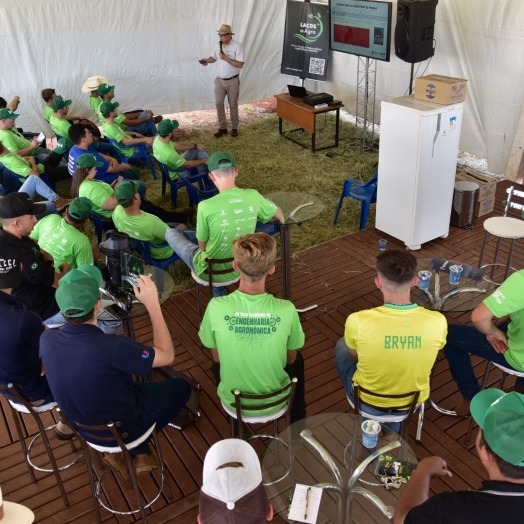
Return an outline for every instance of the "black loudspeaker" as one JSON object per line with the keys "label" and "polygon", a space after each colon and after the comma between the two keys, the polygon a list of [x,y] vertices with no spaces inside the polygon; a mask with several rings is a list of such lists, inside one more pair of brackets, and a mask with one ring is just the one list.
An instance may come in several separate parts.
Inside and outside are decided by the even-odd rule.
{"label": "black loudspeaker", "polygon": [[397,19],[394,36],[395,50],[395,55],[402,60],[409,63],[416,63],[426,60],[434,55],[434,43],[433,45],[434,34],[435,16],[438,0],[398,0],[397,7]]}

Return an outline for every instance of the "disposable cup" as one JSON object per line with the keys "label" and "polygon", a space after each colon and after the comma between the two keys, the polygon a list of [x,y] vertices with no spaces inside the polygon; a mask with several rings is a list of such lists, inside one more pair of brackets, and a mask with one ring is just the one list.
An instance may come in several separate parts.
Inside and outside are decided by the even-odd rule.
{"label": "disposable cup", "polygon": [[379,242],[379,250],[381,251],[385,251],[386,249],[387,244],[387,240],[385,239],[380,239]]}
{"label": "disposable cup", "polygon": [[430,282],[432,274],[430,271],[425,270],[423,271],[419,271],[418,274],[419,281],[418,282],[418,287],[423,290],[427,290],[429,287]]}
{"label": "disposable cup", "polygon": [[378,436],[381,430],[381,425],[376,421],[370,420],[366,420],[361,424],[362,432],[362,439],[363,445],[367,448],[372,448],[376,447],[378,440]]}
{"label": "disposable cup", "polygon": [[453,285],[457,285],[459,284],[463,268],[461,265],[451,265],[449,268],[450,271],[449,276],[449,283]]}

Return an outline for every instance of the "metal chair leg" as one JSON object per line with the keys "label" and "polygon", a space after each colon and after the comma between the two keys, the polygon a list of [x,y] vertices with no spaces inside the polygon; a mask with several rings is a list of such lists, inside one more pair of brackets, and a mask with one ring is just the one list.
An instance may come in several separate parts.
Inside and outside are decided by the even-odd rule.
{"label": "metal chair leg", "polygon": [[202,321],[201,310],[201,298],[200,294],[201,292],[200,288],[200,284],[196,283],[197,295],[197,313],[200,321]]}
{"label": "metal chair leg", "polygon": [[[487,384],[489,374],[491,369],[492,363],[488,359],[487,363],[484,377],[482,382],[481,389],[482,390],[484,390]],[[467,433],[466,437],[465,442],[466,447],[468,445],[471,437],[471,435],[473,428],[474,420],[471,416],[470,419]]]}
{"label": "metal chair leg", "polygon": [[13,416],[20,443],[23,450],[24,457],[29,473],[32,482],[35,483],[36,479],[33,469],[29,463],[26,458],[28,455],[28,451],[22,430],[21,423],[21,416],[19,412],[10,406]]}
{"label": "metal chair leg", "polygon": [[417,426],[416,437],[416,442],[421,442],[421,437],[423,425],[425,410],[425,404],[424,402],[420,404],[419,410],[419,414]]}
{"label": "metal chair leg", "polygon": [[485,231],[482,245],[478,263],[478,267],[481,267],[484,252],[487,241],[488,233],[489,232]]}

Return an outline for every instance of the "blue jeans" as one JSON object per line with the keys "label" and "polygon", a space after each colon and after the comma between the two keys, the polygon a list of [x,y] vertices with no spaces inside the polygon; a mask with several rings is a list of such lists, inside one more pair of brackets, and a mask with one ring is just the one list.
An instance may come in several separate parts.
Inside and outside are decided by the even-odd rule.
{"label": "blue jeans", "polygon": [[[488,341],[486,336],[478,331],[474,326],[470,326],[457,324],[449,324],[448,329],[447,342],[444,347],[444,351],[449,364],[451,374],[456,383],[461,394],[466,400],[470,400],[481,390],[471,364],[470,354],[475,355],[504,366],[511,369],[515,369],[506,361],[504,354],[497,353]],[[509,322],[507,322],[497,326],[502,331],[506,334]],[[517,378],[515,383],[519,386],[524,386],[524,378]]]}
{"label": "blue jeans", "polygon": [[[121,330],[122,326],[122,322],[114,320],[102,320],[98,319],[98,326],[105,334],[112,335],[118,335]],[[46,326],[50,326],[52,325],[57,327],[65,324],[64,318],[61,312],[58,313],[49,318],[44,320],[43,323]],[[101,315],[108,315],[105,312]]]}
{"label": "blue jeans", "polygon": [[[196,273],[195,267],[193,261],[195,255],[200,250],[196,236],[196,231],[192,230],[184,230],[172,228],[166,232],[165,238],[167,242],[184,263],[190,268],[190,270]],[[224,296],[226,293],[226,287],[213,287],[212,293],[214,297]]]}
{"label": "blue jeans", "polygon": [[[138,125],[132,126],[128,126],[125,131],[129,131],[136,132],[148,137],[154,137],[157,133],[157,129],[154,122],[153,118],[146,122]],[[149,112],[145,111],[138,116],[138,119],[146,118]]]}
{"label": "blue jeans", "polygon": [[[197,148],[193,148],[184,152],[180,156],[186,160],[190,161],[193,160],[208,159],[209,157],[208,153],[204,151],[198,150]],[[196,167],[198,174],[204,174],[209,172],[207,164],[203,164]],[[186,177],[190,175],[190,169],[183,169],[177,172],[179,176]]]}
{"label": "blue jeans", "polygon": [[52,152],[50,149],[46,148],[38,148],[38,150],[34,156],[36,160],[37,163],[40,163],[48,157]]}
{"label": "blue jeans", "polygon": [[37,176],[33,175],[29,175],[18,191],[21,192],[25,192],[33,199],[36,193],[48,200],[39,203],[44,203],[46,207],[45,211],[39,214],[35,215],[38,220],[50,214],[56,213],[56,207],[53,201],[59,198],[59,195],[54,192],[51,188]]}
{"label": "blue jeans", "polygon": [[[129,437],[125,439],[128,442],[134,440],[144,433],[156,422],[155,431],[158,433],[174,419],[190,398],[191,394],[191,388],[188,382],[182,379],[171,379],[160,382],[137,383],[142,392],[145,411],[145,417],[142,425],[134,430],[129,432]],[[147,441],[129,451],[131,455],[136,455],[148,451]]]}
{"label": "blue jeans", "polygon": [[[337,343],[334,350],[335,356],[335,366],[343,383],[348,397],[354,404],[353,387],[353,377],[356,371],[358,362],[352,359],[349,353],[349,349],[342,336]],[[408,413],[408,411],[387,410],[379,410],[367,404],[360,401],[359,405],[360,410],[370,415],[378,416],[392,414],[400,415]],[[401,423],[395,422],[384,424],[391,429],[398,433],[400,429]]]}
{"label": "blue jeans", "polygon": [[96,141],[93,141],[93,148],[98,152],[102,154],[106,154],[115,156],[116,158],[117,154],[116,149],[110,143],[104,142],[98,140],[94,140]]}

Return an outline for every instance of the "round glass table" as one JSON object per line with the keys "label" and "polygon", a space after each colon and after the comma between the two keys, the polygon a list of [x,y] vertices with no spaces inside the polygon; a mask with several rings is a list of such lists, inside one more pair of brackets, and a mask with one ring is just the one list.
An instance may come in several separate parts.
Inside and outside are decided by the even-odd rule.
{"label": "round glass table", "polygon": [[344,413],[330,413],[317,415],[295,423],[279,434],[279,439],[271,442],[261,462],[265,488],[271,505],[286,522],[296,522],[288,519],[289,508],[297,484],[321,488],[322,492],[317,522],[341,524],[349,524],[352,520],[365,522],[386,523],[390,521],[399,495],[405,484],[399,482],[399,487],[385,487],[377,470],[387,462],[404,461],[416,464],[417,460],[407,442],[389,428],[383,426],[376,448],[370,449],[363,447],[361,424],[365,419],[360,416]]}
{"label": "round glass table", "polygon": [[280,224],[281,242],[282,276],[282,290],[283,298],[291,301],[291,261],[290,238],[290,226],[294,224],[300,226],[307,221],[312,220],[320,215],[324,211],[325,206],[317,197],[301,192],[276,192],[263,195],[270,201],[281,210],[283,217]]}

